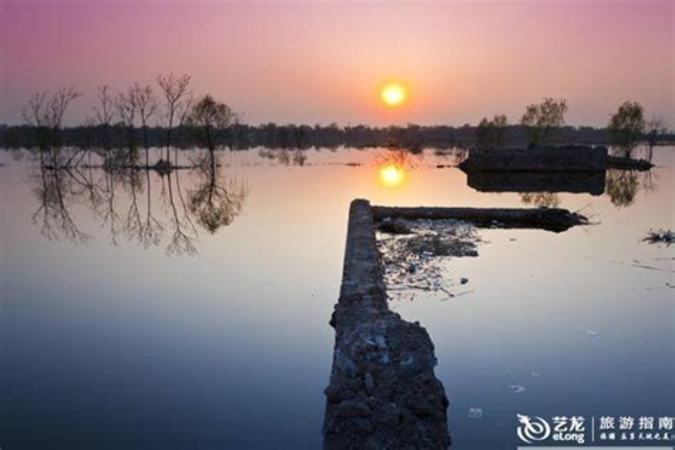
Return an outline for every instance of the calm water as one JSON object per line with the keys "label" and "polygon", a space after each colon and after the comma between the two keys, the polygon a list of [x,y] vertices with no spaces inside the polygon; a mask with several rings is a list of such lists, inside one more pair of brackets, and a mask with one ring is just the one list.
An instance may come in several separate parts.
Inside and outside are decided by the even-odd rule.
{"label": "calm water", "polygon": [[[176,171],[169,177],[143,173],[136,178],[90,169],[56,175],[42,172],[29,152],[0,152],[1,290],[1,405],[0,428],[3,448],[172,448],[191,449],[320,448],[325,389],[332,359],[333,329],[327,324],[339,291],[349,201],[360,196],[383,205],[523,206],[523,200],[581,210],[597,224],[557,234],[542,231],[482,230],[478,258],[454,258],[444,265],[449,279],[469,278],[465,295],[449,301],[431,293],[391,304],[408,320],[420,320],[436,345],[437,371],[450,399],[449,422],[456,449],[514,448],[516,412],[535,415],[673,415],[674,343],[673,249],[640,242],[650,228],[673,228],[673,147],[656,150],[657,167],[648,174],[608,173],[606,194],[545,194],[533,199],[517,193],[484,193],[467,186],[466,175],[457,169],[436,167],[454,162],[452,157],[432,153],[404,156],[385,150],[219,152],[221,167],[214,181],[203,171]],[[383,181],[379,169],[394,160],[406,172]],[[480,408],[483,418],[469,418],[469,408]],[[200,152],[183,152],[181,160],[196,159]]]}

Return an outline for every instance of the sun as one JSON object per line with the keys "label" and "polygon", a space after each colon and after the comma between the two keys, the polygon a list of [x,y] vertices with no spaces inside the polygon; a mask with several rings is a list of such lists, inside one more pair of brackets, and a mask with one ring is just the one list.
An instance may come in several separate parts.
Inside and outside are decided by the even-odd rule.
{"label": "sun", "polygon": [[380,97],[384,104],[391,107],[395,107],[400,105],[406,101],[407,95],[407,91],[405,87],[401,84],[396,82],[391,82],[386,84],[381,88],[380,93]]}
{"label": "sun", "polygon": [[400,165],[393,163],[389,163],[379,168],[379,178],[381,183],[385,186],[389,187],[393,187],[400,186],[406,180],[407,176],[406,170]]}

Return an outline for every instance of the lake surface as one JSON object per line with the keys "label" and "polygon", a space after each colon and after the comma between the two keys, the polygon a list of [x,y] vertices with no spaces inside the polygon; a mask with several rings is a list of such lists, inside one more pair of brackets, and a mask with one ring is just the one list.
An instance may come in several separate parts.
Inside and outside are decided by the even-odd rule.
{"label": "lake surface", "polygon": [[[449,300],[434,293],[414,293],[413,299],[392,301],[391,306],[408,321],[418,320],[430,333],[439,363],[436,372],[450,398],[449,425],[455,449],[504,449],[516,446],[516,413],[546,416],[672,416],[675,403],[673,248],[641,241],[649,229],[673,228],[673,146],[655,150],[656,168],[647,173],[608,172],[604,195],[485,193],[468,186],[466,174],[453,167],[457,155],[427,150],[417,155],[378,149],[222,151],[216,183],[202,170],[182,170],[163,177],[153,171],[132,176],[84,168],[72,173],[42,171],[29,151],[0,151],[1,290],[0,329],[0,428],[3,448],[318,449],[335,336],[328,322],[339,292],[349,201],[363,197],[379,205],[505,207],[545,204],[581,211],[595,223],[559,234],[534,230],[479,230],[478,258],[452,258],[443,264],[449,280],[469,278],[462,295]],[[200,151],[183,151],[179,158],[186,163],[199,157]],[[382,169],[394,164],[400,174]]]}

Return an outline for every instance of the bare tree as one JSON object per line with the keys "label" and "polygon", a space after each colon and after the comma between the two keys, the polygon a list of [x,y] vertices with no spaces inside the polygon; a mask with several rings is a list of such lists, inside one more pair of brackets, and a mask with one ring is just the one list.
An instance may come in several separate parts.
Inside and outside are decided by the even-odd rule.
{"label": "bare tree", "polygon": [[47,105],[46,118],[46,125],[56,131],[60,131],[66,111],[71,102],[82,96],[82,93],[78,92],[74,86],[72,86],[67,88],[63,87],[59,89],[51,95],[50,99]]}
{"label": "bare tree", "polygon": [[667,131],[662,118],[656,116],[652,116],[652,117],[646,124],[645,132],[647,136],[648,146],[648,160],[651,161],[653,156],[653,147],[657,144],[659,135]]}
{"label": "bare tree", "polygon": [[86,116],[83,121],[82,125],[84,129],[85,134],[84,141],[84,147],[87,149],[91,148],[92,144],[92,138],[91,133],[97,122],[90,116]]}
{"label": "bare tree", "polygon": [[[24,119],[31,125],[37,128],[38,139],[41,150],[51,150],[52,164],[57,165],[58,147],[60,143],[60,135],[64,117],[68,107],[71,103],[82,95],[73,87],[63,87],[52,93],[44,92],[37,93],[28,100],[28,109],[23,111]],[[42,156],[40,161],[44,162]]]}
{"label": "bare tree", "polygon": [[50,94],[49,92],[40,92],[33,95],[28,101],[28,109],[24,109],[23,114],[24,119],[29,124],[36,127],[46,127],[56,131],[60,130],[65,114],[70,103],[81,96],[82,94],[73,87],[63,87]]}
{"label": "bare tree", "polygon": [[529,132],[529,144],[536,145],[545,143],[553,131],[564,125],[564,116],[568,109],[567,103],[565,99],[561,99],[545,98],[540,104],[531,104],[526,107],[526,111],[521,118],[521,124],[527,127]]}
{"label": "bare tree", "polygon": [[148,137],[148,124],[150,119],[154,116],[157,111],[158,107],[157,101],[151,86],[142,86],[135,82],[132,88],[134,101],[139,117],[142,129],[143,137],[143,144],[146,151],[146,166],[149,165],[148,148],[149,148]]}
{"label": "bare tree", "polygon": [[191,78],[187,73],[177,78],[173,73],[166,75],[158,75],[157,82],[159,86],[165,102],[166,126],[167,130],[166,139],[166,153],[167,163],[171,157],[169,151],[171,144],[172,131],[177,114],[181,107],[184,97],[188,95],[188,89]]}
{"label": "bare tree", "polygon": [[94,107],[94,115],[98,125],[103,128],[104,136],[104,145],[106,150],[110,150],[111,145],[110,130],[110,125],[114,116],[113,99],[106,84],[98,87],[98,98],[100,105],[99,107]]}
{"label": "bare tree", "polygon": [[[82,93],[78,92],[74,86],[66,88],[64,86],[53,93],[47,105],[47,117],[46,124],[50,127],[55,146],[52,151],[52,159],[55,166],[61,164],[59,156],[59,149],[62,143],[61,134],[61,130],[65,114],[71,102],[82,96]],[[65,163],[66,166],[70,165],[72,158]]]}
{"label": "bare tree", "polygon": [[43,152],[47,150],[49,146],[49,134],[44,123],[44,118],[47,100],[49,95],[49,92],[39,92],[28,98],[27,107],[23,111],[23,117],[26,123],[34,127],[36,131],[38,144],[41,151],[40,154],[41,162],[43,162]]}
{"label": "bare tree", "polygon": [[135,96],[133,86],[125,92],[119,92],[115,98],[115,106],[121,121],[125,126],[127,130],[127,134],[129,151],[129,163],[134,159],[135,149],[134,132],[136,113],[137,109]]}
{"label": "bare tree", "polygon": [[44,122],[45,107],[49,94],[48,92],[43,91],[35,94],[28,99],[27,106],[27,110],[25,107],[22,114],[25,121],[30,125],[36,127],[40,127],[45,126]]}
{"label": "bare tree", "polygon": [[[177,123],[178,135],[178,139],[183,139],[184,128],[187,123],[192,111],[193,99],[192,93],[188,93],[185,99],[181,103],[177,112],[178,119]],[[177,146],[174,150],[174,160],[177,165],[178,163],[178,150]]]}

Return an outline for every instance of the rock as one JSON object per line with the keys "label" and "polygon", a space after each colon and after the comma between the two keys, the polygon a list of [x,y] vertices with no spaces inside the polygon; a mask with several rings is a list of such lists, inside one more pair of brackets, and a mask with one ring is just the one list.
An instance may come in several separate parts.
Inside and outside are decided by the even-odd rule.
{"label": "rock", "polygon": [[387,349],[386,340],[384,336],[378,335],[375,338],[375,342],[379,350]]}
{"label": "rock", "polygon": [[329,401],[334,403],[338,403],[346,399],[352,398],[355,394],[354,391],[340,387],[334,386],[328,386],[324,391],[325,394]]}
{"label": "rock", "polygon": [[364,340],[366,350],[374,350],[378,348],[377,341],[376,343],[376,338],[366,337]]}
{"label": "rock", "polygon": [[437,403],[435,402],[435,398],[420,398],[415,401],[412,405],[410,405],[413,412],[415,416],[434,416],[438,407]]}
{"label": "rock", "polygon": [[353,426],[354,424],[356,428],[359,432],[365,433],[367,434],[372,432],[373,430],[373,425],[371,421],[366,419],[361,418],[357,418],[352,421]]}
{"label": "rock", "polygon": [[355,400],[345,400],[341,402],[336,408],[336,415],[344,417],[365,417],[369,416],[371,412],[370,408],[366,402],[354,399]]}
{"label": "rock", "polygon": [[468,283],[469,279],[464,277],[463,276],[460,280],[460,283],[463,285]]}
{"label": "rock", "polygon": [[398,220],[384,220],[378,227],[378,231],[389,234],[412,234],[412,230],[402,221]]}
{"label": "rock", "polygon": [[408,366],[412,365],[414,361],[414,357],[409,353],[405,353],[401,356],[400,365],[403,366]]}
{"label": "rock", "polygon": [[344,355],[344,353],[337,350],[335,356],[335,365],[344,373],[348,376],[353,377],[356,372],[356,366],[352,360],[348,356]]}
{"label": "rock", "polygon": [[376,243],[371,208],[367,202],[358,200],[352,203],[340,296],[332,319],[335,329],[335,348],[329,388],[325,392],[327,397],[323,433],[325,450],[360,449],[406,449],[421,448],[448,449],[450,442],[447,426],[447,400],[442,384],[435,376],[429,362],[434,359],[432,344],[427,332],[419,325],[402,320],[400,315],[390,310],[383,280],[383,272]]}
{"label": "rock", "polygon": [[390,408],[386,409],[383,415],[383,422],[389,426],[393,427],[397,426],[400,420],[400,411],[395,405]]}
{"label": "rock", "polygon": [[365,381],[366,390],[368,394],[372,394],[375,388],[373,378],[370,372],[367,372],[365,376],[364,383]]}

